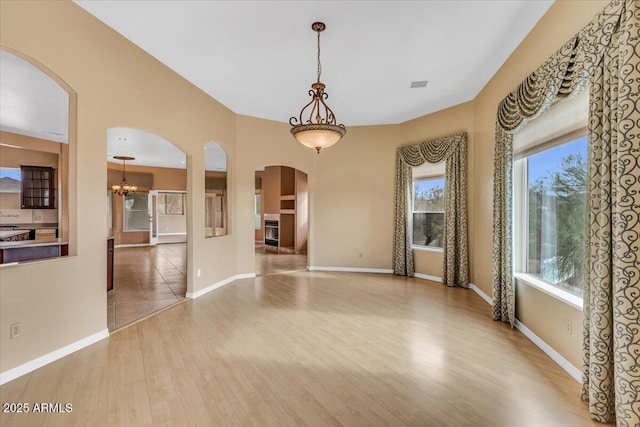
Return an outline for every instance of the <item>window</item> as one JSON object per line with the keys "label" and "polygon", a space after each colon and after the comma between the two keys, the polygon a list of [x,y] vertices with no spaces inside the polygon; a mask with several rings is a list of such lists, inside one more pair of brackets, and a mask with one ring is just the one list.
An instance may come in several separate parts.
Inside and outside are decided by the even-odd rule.
{"label": "window", "polygon": [[185,215],[186,194],[182,193],[164,192],[158,192],[158,215]]}
{"label": "window", "polygon": [[124,224],[123,231],[149,231],[150,227],[150,222],[148,208],[148,193],[131,193],[124,196]]}
{"label": "window", "polygon": [[578,297],[582,296],[582,279],[585,250],[584,240],[586,187],[587,136],[581,136],[564,143],[525,156],[514,163],[515,203],[514,233],[516,241],[516,271],[527,274],[546,283]]}
{"label": "window", "polygon": [[[21,174],[20,169],[14,168],[0,167],[0,193],[20,193],[21,189]],[[15,208],[20,208],[16,204]]]}
{"label": "window", "polygon": [[445,181],[444,177],[435,177],[437,178],[419,179],[414,179],[413,224],[413,245],[442,248],[443,244],[444,216],[444,199]]}

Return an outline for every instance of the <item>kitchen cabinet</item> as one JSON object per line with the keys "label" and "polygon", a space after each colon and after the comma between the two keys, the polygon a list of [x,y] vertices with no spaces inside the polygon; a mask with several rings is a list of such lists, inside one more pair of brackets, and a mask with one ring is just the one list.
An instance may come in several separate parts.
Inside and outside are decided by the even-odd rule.
{"label": "kitchen cabinet", "polygon": [[55,209],[54,194],[54,170],[52,167],[32,166],[21,166],[21,209]]}
{"label": "kitchen cabinet", "polygon": [[0,264],[28,261],[68,256],[68,242],[57,240],[50,242],[39,242],[31,240],[23,241],[0,242]]}

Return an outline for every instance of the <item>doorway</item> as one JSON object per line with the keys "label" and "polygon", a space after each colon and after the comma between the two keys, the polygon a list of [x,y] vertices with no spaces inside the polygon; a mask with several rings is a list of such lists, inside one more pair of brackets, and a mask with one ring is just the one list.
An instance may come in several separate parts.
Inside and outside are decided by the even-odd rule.
{"label": "doorway", "polygon": [[276,274],[294,271],[306,270],[307,265],[308,231],[309,210],[308,205],[308,178],[307,174],[297,169],[285,166],[266,166],[255,171],[255,270],[257,275]]}
{"label": "doorway", "polygon": [[[110,128],[107,133],[108,203],[109,214],[108,219],[109,235],[114,244],[113,255],[113,280],[111,289],[107,291],[108,327],[111,332],[183,300],[186,294],[187,278],[187,224],[186,187],[187,175],[185,154],[168,141],[156,135],[136,129],[126,128]],[[136,190],[122,193],[115,192],[123,181]],[[124,164],[113,160],[115,156],[132,158]]]}

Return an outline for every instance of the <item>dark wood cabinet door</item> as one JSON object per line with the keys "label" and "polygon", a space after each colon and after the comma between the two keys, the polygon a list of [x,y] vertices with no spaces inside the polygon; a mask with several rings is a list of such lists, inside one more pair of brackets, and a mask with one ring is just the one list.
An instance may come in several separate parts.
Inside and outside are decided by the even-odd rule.
{"label": "dark wood cabinet door", "polygon": [[54,169],[50,167],[32,166],[21,166],[21,207],[24,209],[55,209],[54,180]]}

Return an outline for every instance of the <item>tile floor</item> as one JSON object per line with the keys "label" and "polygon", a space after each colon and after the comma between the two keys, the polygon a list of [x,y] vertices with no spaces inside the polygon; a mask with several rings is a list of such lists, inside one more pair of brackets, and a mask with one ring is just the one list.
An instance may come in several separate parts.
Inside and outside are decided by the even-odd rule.
{"label": "tile floor", "polygon": [[[176,244],[160,244],[155,246],[141,247],[115,248],[114,290],[107,292],[108,316],[108,324],[110,332],[184,299],[186,292],[186,243]],[[307,265],[307,256],[303,254],[278,253],[265,249],[259,242],[256,246],[256,275],[277,274],[305,270]]]}
{"label": "tile floor", "polygon": [[115,255],[114,290],[107,292],[108,316],[108,328],[112,331],[186,298],[186,243],[178,244],[166,244],[147,247],[115,248]]}

